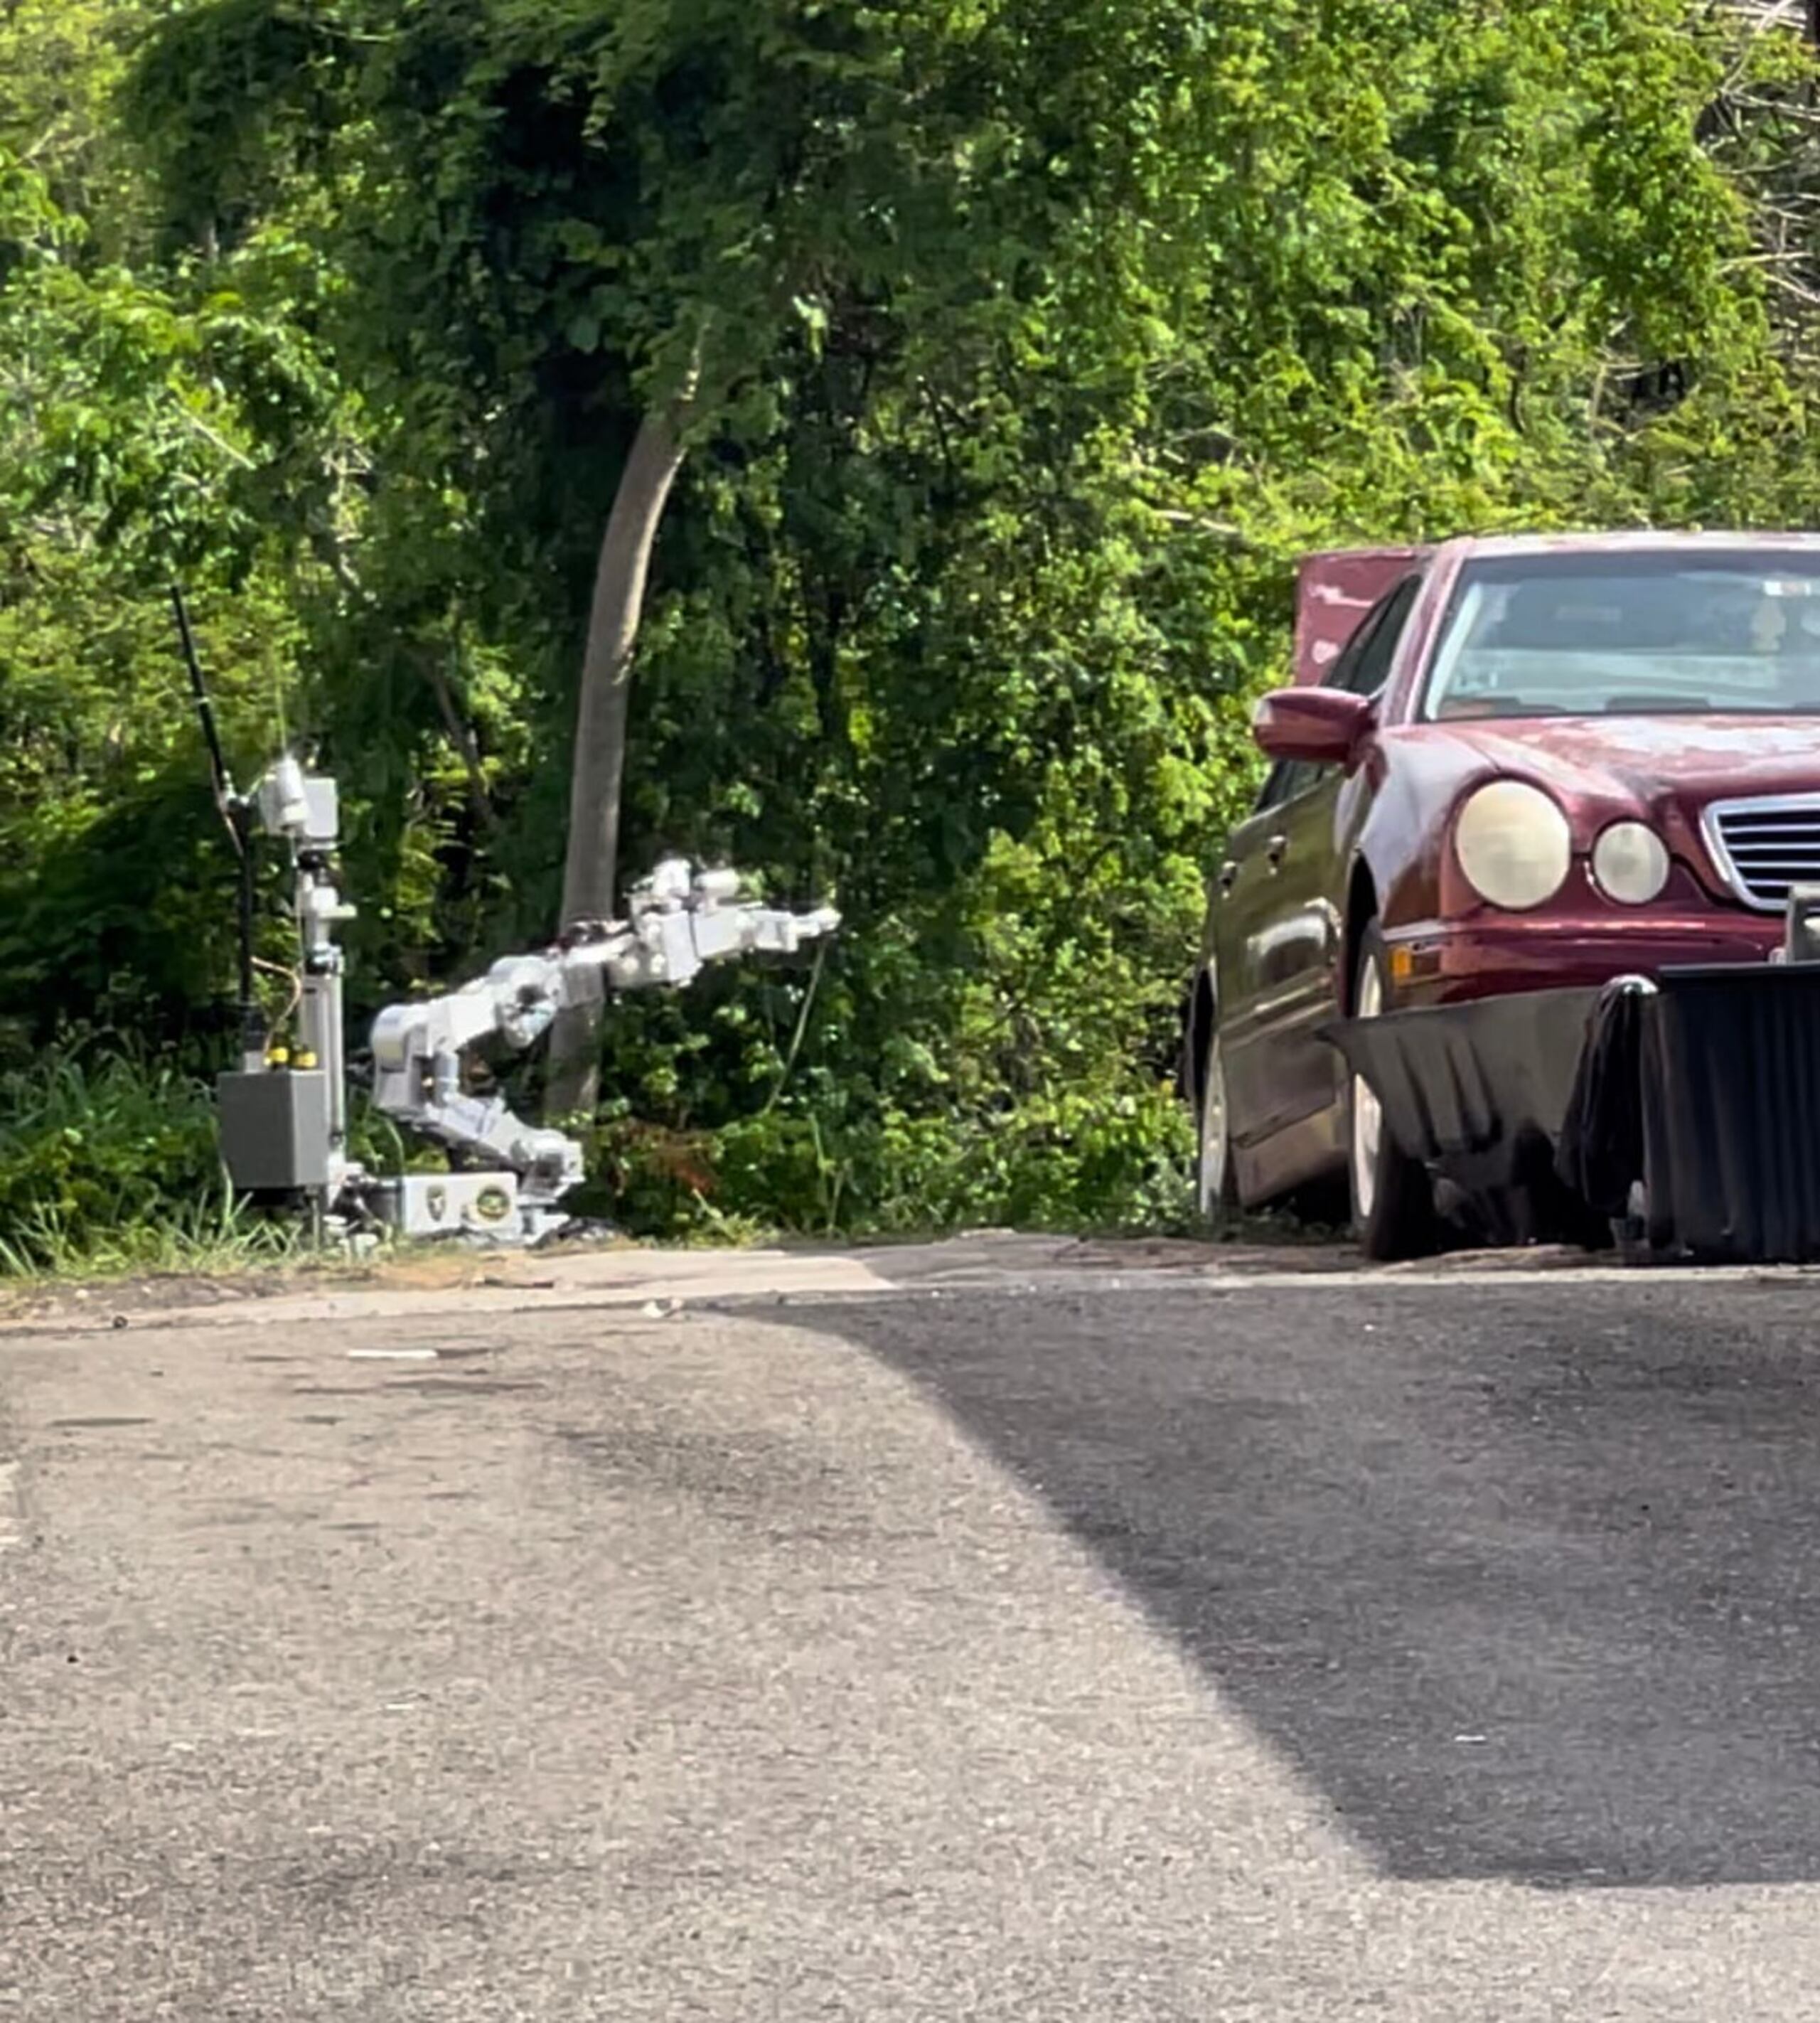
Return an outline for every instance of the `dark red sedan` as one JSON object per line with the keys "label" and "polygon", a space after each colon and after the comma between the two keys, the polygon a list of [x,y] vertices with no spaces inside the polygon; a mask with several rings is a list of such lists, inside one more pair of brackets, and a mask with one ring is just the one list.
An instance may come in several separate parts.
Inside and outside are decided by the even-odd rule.
{"label": "dark red sedan", "polygon": [[1256,1205],[1343,1176],[1361,1245],[1379,1260],[1415,1254],[1431,1242],[1436,1209],[1430,1174],[1385,1132],[1381,1106],[1331,1039],[1336,1020],[1606,981],[1692,964],[1762,963],[1780,943],[1790,888],[1820,882],[1820,535],[1639,534],[1482,539],[1311,558],[1300,582],[1296,685],[1266,697],[1255,717],[1255,740],[1274,763],[1252,815],[1230,835],[1214,878],[1185,1041],[1185,1081],[1199,1117],[1201,1206]]}

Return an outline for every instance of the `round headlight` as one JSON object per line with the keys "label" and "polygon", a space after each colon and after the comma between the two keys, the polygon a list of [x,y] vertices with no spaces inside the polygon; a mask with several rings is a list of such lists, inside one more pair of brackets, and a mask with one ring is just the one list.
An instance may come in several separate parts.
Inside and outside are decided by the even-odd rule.
{"label": "round headlight", "polygon": [[1561,888],[1572,862],[1572,838],[1566,818],[1555,802],[1538,788],[1516,781],[1496,781],[1480,788],[1466,800],[1456,821],[1454,844],[1460,869],[1474,890],[1490,905],[1508,910],[1525,910],[1543,905]]}
{"label": "round headlight", "polygon": [[1624,820],[1608,826],[1598,838],[1592,854],[1592,869],[1599,887],[1614,900],[1628,905],[1645,905],[1658,897],[1668,882],[1671,868],[1669,854],[1661,839],[1646,823]]}

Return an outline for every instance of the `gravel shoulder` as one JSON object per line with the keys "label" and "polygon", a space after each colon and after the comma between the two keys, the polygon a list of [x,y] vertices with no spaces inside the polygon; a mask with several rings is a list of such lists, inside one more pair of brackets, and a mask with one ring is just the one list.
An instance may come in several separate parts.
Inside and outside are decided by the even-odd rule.
{"label": "gravel shoulder", "polygon": [[1126,1295],[1193,1285],[1212,1294],[1332,1283],[1428,1286],[1523,1284],[1548,1279],[1584,1285],[1813,1283],[1820,1272],[1799,1268],[1643,1268],[1566,1247],[1460,1252],[1407,1265],[1367,1267],[1351,1245],[1337,1241],[1249,1242],[1165,1238],[1085,1239],[990,1231],[933,1242],[847,1246],[804,1244],[722,1249],[612,1243],[528,1253],[429,1249],[357,1268],[322,1264],[215,1277],[174,1275],[107,1282],[0,1287],[0,1342],[130,1329],[198,1328],[612,1308],[725,1308],[751,1303],[920,1295],[933,1298],[990,1290],[1028,1294],[1102,1290]]}

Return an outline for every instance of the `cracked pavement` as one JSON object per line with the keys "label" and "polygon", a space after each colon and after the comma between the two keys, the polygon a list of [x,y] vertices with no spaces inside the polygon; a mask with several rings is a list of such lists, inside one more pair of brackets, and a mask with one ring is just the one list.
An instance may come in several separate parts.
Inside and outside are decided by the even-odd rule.
{"label": "cracked pavement", "polygon": [[1548,1271],[1371,1275],[1265,1260],[1250,1277],[1175,1254],[985,1244],[867,1259],[595,1260],[560,1282],[305,1292],[208,1308],[14,1323],[0,1345],[0,2010],[44,2019],[1820,2019],[1820,1391],[1807,1277]]}

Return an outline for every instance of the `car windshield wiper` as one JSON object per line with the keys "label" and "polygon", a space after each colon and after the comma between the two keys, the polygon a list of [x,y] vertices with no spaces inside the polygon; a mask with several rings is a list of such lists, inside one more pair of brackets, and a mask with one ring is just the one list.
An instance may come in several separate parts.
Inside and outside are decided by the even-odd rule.
{"label": "car windshield wiper", "polygon": [[1699,699],[1643,695],[1608,697],[1602,707],[1602,713],[1613,715],[1747,716],[1795,716],[1820,714],[1820,701],[1799,703],[1782,701]]}
{"label": "car windshield wiper", "polygon": [[1461,699],[1451,704],[1444,702],[1436,712],[1434,721],[1478,721],[1549,716],[1564,716],[1586,713],[1552,704],[1531,703],[1505,695]]}

